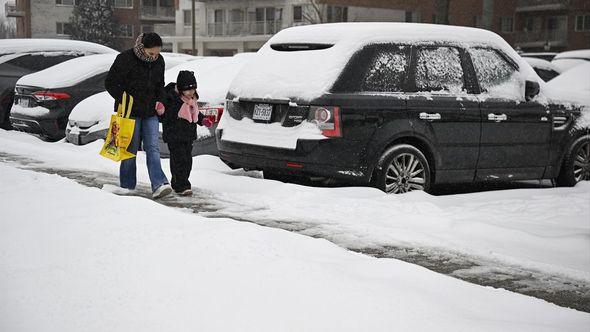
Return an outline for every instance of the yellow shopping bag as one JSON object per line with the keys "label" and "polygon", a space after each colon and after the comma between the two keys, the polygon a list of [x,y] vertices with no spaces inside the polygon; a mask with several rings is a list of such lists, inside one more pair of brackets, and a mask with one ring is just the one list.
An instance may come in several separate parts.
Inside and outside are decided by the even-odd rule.
{"label": "yellow shopping bag", "polygon": [[129,104],[127,107],[127,95],[124,91],[122,98],[122,103],[118,105],[117,114],[112,115],[109,128],[105,142],[100,152],[102,156],[117,162],[135,157],[135,154],[127,151],[133,137],[135,125],[135,120],[129,118],[133,104],[133,97],[129,94]]}

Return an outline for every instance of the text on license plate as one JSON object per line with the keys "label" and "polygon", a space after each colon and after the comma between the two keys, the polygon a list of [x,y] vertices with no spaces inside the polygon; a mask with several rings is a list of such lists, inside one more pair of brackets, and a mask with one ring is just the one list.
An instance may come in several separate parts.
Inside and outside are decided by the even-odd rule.
{"label": "text on license plate", "polygon": [[253,120],[257,120],[268,121],[271,119],[272,111],[272,105],[268,104],[255,104],[253,115]]}
{"label": "text on license plate", "polygon": [[20,98],[19,101],[19,105],[26,108],[30,107],[30,103],[31,104],[29,99],[27,98]]}

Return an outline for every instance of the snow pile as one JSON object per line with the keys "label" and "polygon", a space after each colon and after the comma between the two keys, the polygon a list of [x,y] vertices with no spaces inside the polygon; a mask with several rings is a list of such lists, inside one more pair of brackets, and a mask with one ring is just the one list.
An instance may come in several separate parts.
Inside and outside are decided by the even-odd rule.
{"label": "snow pile", "polygon": [[66,61],[41,71],[24,76],[17,81],[17,85],[42,87],[48,89],[53,89],[73,86],[85,80],[108,71],[118,54],[99,54],[80,57]]}
{"label": "snow pile", "polygon": [[[407,44],[414,44],[422,42],[443,41],[467,47],[474,46],[495,46],[518,62],[523,78],[538,78],[530,66],[520,66],[523,61],[514,50],[499,36],[489,31],[480,29],[440,25],[405,23],[336,23],[295,27],[282,30],[271,38],[260,50],[257,57],[241,71],[232,84],[229,91],[234,96],[245,98],[300,99],[310,101],[328,92],[353,54],[366,45],[377,43],[395,42]],[[297,44],[295,43],[334,44],[327,49],[300,51],[274,51],[271,46],[277,44]]]}
{"label": "snow pile", "polygon": [[[0,165],[3,181],[0,187],[0,199],[3,203],[3,217],[0,221],[0,324],[6,331],[79,331],[82,326],[85,331],[285,331],[393,331],[437,330],[445,331],[586,331],[590,321],[589,314],[555,306],[544,301],[496,289],[478,286],[435,273],[420,267],[390,259],[377,259],[345,251],[325,241],[225,219],[212,220],[164,207],[144,198],[118,196],[93,188],[87,188],[55,175],[40,174]],[[30,202],[35,202],[36,209],[29,209]]]}
{"label": "snow pile", "polygon": [[235,120],[229,114],[222,117],[217,129],[223,129],[221,140],[240,143],[274,147],[292,150],[297,149],[297,142],[299,139],[320,140],[326,139],[316,125],[306,121],[294,127],[284,127],[279,123],[264,124],[262,123],[256,123],[252,120],[247,118],[240,120]]}
{"label": "snow pile", "polygon": [[231,57],[205,57],[191,61],[175,67],[165,73],[165,83],[176,82],[178,74],[181,70],[193,71],[197,80],[198,87],[199,101],[204,102],[214,106],[224,104],[229,85],[235,76],[255,55],[247,53]]}
{"label": "snow pile", "polygon": [[[396,247],[429,248],[434,251],[449,251],[487,261],[492,261],[511,266],[518,266],[581,280],[590,281],[590,183],[580,183],[573,188],[521,189],[435,197],[419,191],[402,196],[388,195],[374,188],[314,188],[243,176],[236,176],[239,172],[231,171],[217,157],[196,157],[190,181],[207,195],[206,203],[218,206],[219,213],[240,219],[278,222],[288,225],[292,224],[294,229],[305,228],[307,234],[325,238],[346,247],[358,248],[388,246]],[[103,143],[99,141],[83,146],[76,146],[65,143],[45,143],[34,137],[23,133],[0,131],[0,151],[20,155],[42,161],[49,167],[61,169],[81,169],[106,172],[118,177],[118,164],[97,155]],[[145,154],[140,152],[138,156],[138,174],[140,182],[149,183],[149,178],[145,165]],[[163,163],[164,170],[169,176],[168,163]]]}
{"label": "snow pile", "polygon": [[117,51],[105,46],[94,43],[82,41],[59,39],[0,39],[0,55],[14,53],[46,52],[63,51],[73,51],[82,52],[88,54],[117,53]]}

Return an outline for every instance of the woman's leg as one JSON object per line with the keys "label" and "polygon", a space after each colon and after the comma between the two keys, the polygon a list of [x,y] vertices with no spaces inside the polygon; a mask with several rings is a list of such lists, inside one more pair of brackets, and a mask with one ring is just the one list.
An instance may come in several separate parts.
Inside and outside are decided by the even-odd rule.
{"label": "woman's leg", "polygon": [[184,177],[186,180],[187,189],[190,189],[192,186],[189,180],[190,175],[192,168],[193,161],[192,156],[192,142],[188,143],[186,143],[184,147],[184,152],[186,163],[186,165]]}
{"label": "woman's leg", "polygon": [[154,191],[161,186],[169,183],[161,167],[160,154],[158,142],[159,134],[159,123],[157,115],[149,118],[142,119],[142,135],[143,147],[146,153],[148,171],[151,183],[152,191]]}
{"label": "woman's leg", "polygon": [[[131,190],[135,189],[137,181],[136,178],[136,157],[124,160],[120,164],[120,185],[122,188],[131,189]],[[135,126],[132,140],[127,150],[127,151],[137,155],[138,148],[141,140],[142,120],[140,117],[135,120]]]}

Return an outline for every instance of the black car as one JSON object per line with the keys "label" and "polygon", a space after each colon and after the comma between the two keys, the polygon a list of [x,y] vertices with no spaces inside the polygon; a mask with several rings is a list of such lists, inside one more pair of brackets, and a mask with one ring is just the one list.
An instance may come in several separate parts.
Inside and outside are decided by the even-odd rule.
{"label": "black car", "polygon": [[[590,133],[588,128],[576,126],[582,110],[544,102],[547,98],[537,98],[540,92],[539,79],[528,65],[496,34],[478,29],[420,24],[345,24],[286,29],[275,36],[259,51],[258,60],[237,76],[228,93],[226,111],[216,133],[219,155],[230,167],[262,170],[268,178],[305,177],[320,180],[334,179],[373,185],[389,193],[401,193],[413,190],[429,190],[434,184],[498,180],[555,179],[559,185],[573,185],[578,181],[590,179]],[[330,84],[314,82],[332,74]],[[334,75],[333,63],[343,63]]]}
{"label": "black car", "polygon": [[23,76],[45,69],[65,61],[78,57],[86,55],[108,53],[116,53],[116,51],[107,47],[93,43],[68,40],[36,39],[6,39],[0,41],[0,128],[9,129],[11,128],[9,117],[13,101],[16,82]]}
{"label": "black car", "polygon": [[10,121],[14,128],[23,131],[36,134],[47,140],[58,140],[65,137],[65,130],[68,123],[68,117],[75,105],[87,97],[104,91],[104,82],[109,68],[112,64],[117,54],[100,54],[82,57],[67,61],[42,71],[25,76],[18,81],[15,90],[14,104],[11,110]]}

